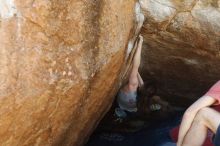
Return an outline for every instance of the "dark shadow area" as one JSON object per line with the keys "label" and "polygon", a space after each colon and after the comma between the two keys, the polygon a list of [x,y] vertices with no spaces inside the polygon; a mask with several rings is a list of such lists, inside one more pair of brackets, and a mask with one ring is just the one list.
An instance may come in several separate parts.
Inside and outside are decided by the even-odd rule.
{"label": "dark shadow area", "polygon": [[[85,146],[161,146],[165,143],[170,142],[172,142],[169,132],[173,128],[180,124],[180,121],[182,116],[184,112],[184,110],[183,109],[171,114],[166,116],[165,118],[159,119],[154,119],[150,121],[146,121],[144,124],[139,121],[141,120],[137,120],[133,121],[133,127],[127,123],[119,123],[119,125],[115,124],[116,125],[105,125],[106,123],[101,122],[97,129],[96,130],[91,136],[88,142]],[[153,116],[155,115],[150,115]]]}

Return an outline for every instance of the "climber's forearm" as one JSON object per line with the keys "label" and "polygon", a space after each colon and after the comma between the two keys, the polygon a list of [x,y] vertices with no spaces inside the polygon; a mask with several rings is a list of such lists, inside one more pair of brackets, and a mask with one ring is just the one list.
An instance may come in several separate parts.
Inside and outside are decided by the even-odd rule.
{"label": "climber's forearm", "polygon": [[141,53],[143,41],[143,37],[141,36],[140,35],[139,42],[138,43],[136,52],[133,59],[133,67],[131,67],[135,69],[139,68],[141,59]]}

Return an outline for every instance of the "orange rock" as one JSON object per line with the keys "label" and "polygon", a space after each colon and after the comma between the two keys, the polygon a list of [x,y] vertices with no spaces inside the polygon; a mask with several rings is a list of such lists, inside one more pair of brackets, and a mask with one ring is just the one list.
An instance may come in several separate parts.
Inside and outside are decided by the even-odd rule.
{"label": "orange rock", "polygon": [[134,15],[135,0],[124,0],[120,1],[112,0],[104,0],[100,1],[92,0],[87,1],[77,0],[54,1],[44,0],[35,0],[34,2],[30,0],[0,0],[0,47],[0,120],[0,144],[6,146],[39,145],[43,146],[50,145],[55,145],[76,146],[85,143],[89,135],[110,106],[121,81],[121,76],[125,71],[127,63],[125,59],[127,44],[134,32]]}

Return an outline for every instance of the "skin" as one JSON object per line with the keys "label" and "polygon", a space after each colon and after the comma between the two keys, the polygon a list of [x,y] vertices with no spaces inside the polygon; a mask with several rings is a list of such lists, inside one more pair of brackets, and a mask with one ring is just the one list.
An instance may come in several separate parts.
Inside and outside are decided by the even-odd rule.
{"label": "skin", "polygon": [[143,81],[138,71],[140,65],[141,59],[141,53],[143,41],[143,37],[141,36],[139,36],[139,41],[137,45],[137,49],[133,59],[133,64],[129,78],[129,80],[128,84],[127,84],[122,88],[122,92],[123,91],[126,93],[132,92],[136,92],[138,87],[138,86],[142,86],[144,82]]}
{"label": "skin", "polygon": [[140,75],[138,71],[138,79],[139,87],[143,86],[144,84],[143,80]]}
{"label": "skin", "polygon": [[202,146],[206,138],[208,129],[209,129],[214,133],[216,133],[218,127],[220,123],[220,114],[216,111],[211,108],[207,107],[203,107],[205,108],[200,109],[196,115],[193,121],[190,129],[188,130],[187,135],[186,135],[182,145],[185,146]]}
{"label": "skin", "polygon": [[[215,134],[217,128],[216,123],[215,125],[216,121],[220,121],[219,119],[211,119],[210,117],[215,117],[216,114],[217,113],[212,110],[209,110],[209,113],[211,116],[207,116],[207,108],[212,105],[216,102],[216,99],[212,97],[208,96],[204,96],[199,99],[193,104],[188,108],[184,114],[181,124],[179,133],[178,138],[177,146],[201,146],[206,136],[206,133],[208,128],[212,130]],[[196,134],[194,133],[199,133],[201,132],[202,134]],[[201,116],[201,112],[203,116]],[[210,120],[205,120],[208,119]]]}

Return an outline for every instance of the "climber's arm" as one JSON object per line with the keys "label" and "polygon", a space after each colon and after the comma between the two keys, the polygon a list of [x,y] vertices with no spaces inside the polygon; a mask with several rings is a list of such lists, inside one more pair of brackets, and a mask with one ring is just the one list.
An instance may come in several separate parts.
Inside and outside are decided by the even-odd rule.
{"label": "climber's arm", "polygon": [[129,78],[129,82],[128,83],[125,87],[126,88],[125,90],[130,92],[131,91],[136,91],[138,87],[139,83],[138,75],[139,73],[138,74],[138,69],[140,65],[141,57],[141,52],[142,48],[143,38],[141,35],[138,43],[136,52],[133,59],[133,64]]}

